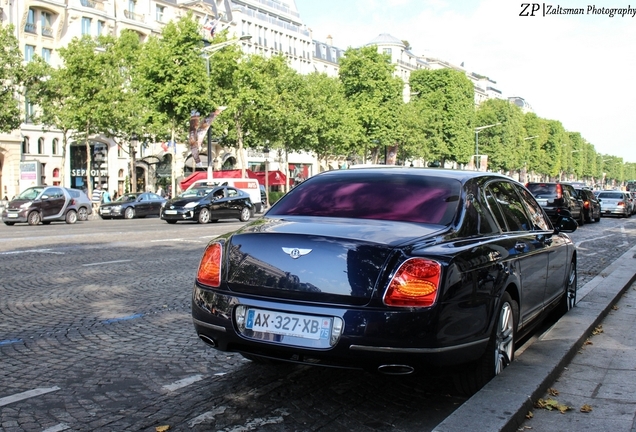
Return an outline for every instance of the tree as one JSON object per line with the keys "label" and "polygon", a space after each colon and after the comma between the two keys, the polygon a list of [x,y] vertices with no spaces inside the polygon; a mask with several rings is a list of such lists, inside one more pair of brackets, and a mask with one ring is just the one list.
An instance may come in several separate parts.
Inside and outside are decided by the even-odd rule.
{"label": "tree", "polygon": [[474,106],[474,90],[472,82],[461,72],[450,69],[418,70],[412,73],[409,80],[411,91],[416,95],[413,101],[420,106],[424,120],[424,125],[426,140],[432,156],[436,159],[443,161],[447,159],[464,164],[468,163],[473,154],[473,127],[475,111]]}
{"label": "tree", "polygon": [[[166,119],[172,142],[187,135],[189,121],[192,111],[197,111],[205,115],[211,112],[215,106],[210,93],[207,76],[206,65],[201,56],[203,45],[200,26],[193,18],[193,14],[189,13],[175,22],[171,21],[164,27],[161,37],[152,36],[142,47],[135,75],[135,86],[151,108]],[[176,194],[176,178],[174,170],[175,165],[173,159],[172,194]]]}
{"label": "tree", "polygon": [[479,134],[479,144],[480,154],[488,154],[488,167],[494,171],[509,172],[513,170],[521,170],[524,165],[524,154],[528,153],[523,149],[528,145],[528,140],[525,140],[526,136],[523,113],[519,107],[505,100],[491,99],[482,103],[476,111],[476,127],[493,124],[502,123],[498,126],[482,130]]}
{"label": "tree", "polygon": [[373,162],[377,163],[379,157],[387,146],[392,146],[397,143],[398,135],[395,127],[400,110],[400,105],[403,104],[402,95],[404,84],[401,79],[394,76],[394,67],[388,55],[378,53],[376,46],[370,46],[357,49],[348,48],[340,63],[339,76],[343,85],[345,97],[349,100],[356,111],[357,119],[362,131],[362,141],[357,145],[356,153],[362,152],[364,161],[370,155]]}
{"label": "tree", "polygon": [[22,57],[17,38],[13,35],[14,29],[13,25],[3,26],[0,21],[0,64],[0,95],[0,132],[10,132],[18,128],[21,122],[20,116],[19,101],[17,96],[24,79],[24,69],[22,65]]}

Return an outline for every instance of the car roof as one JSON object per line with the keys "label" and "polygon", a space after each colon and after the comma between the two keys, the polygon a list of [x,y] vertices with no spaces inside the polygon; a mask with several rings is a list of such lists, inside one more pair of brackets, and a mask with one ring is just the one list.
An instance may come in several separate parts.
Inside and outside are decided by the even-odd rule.
{"label": "car roof", "polygon": [[347,169],[326,171],[318,174],[313,177],[320,176],[329,176],[356,177],[362,174],[393,175],[402,175],[425,176],[438,177],[454,179],[464,182],[470,179],[488,177],[505,179],[511,181],[516,182],[516,180],[502,174],[490,172],[456,170],[436,168],[400,167],[378,167]]}

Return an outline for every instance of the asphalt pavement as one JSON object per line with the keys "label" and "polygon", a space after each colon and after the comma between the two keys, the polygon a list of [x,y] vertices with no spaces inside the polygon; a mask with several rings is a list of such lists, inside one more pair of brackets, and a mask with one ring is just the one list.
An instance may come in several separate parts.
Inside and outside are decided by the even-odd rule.
{"label": "asphalt pavement", "polygon": [[633,247],[593,279],[578,289],[577,305],[534,342],[507,368],[436,427],[433,432],[498,431],[593,431],[636,432],[636,332],[636,247]]}

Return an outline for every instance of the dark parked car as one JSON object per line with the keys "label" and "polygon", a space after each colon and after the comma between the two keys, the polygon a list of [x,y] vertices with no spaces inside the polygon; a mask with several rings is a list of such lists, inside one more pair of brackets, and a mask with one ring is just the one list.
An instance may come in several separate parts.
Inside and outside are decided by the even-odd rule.
{"label": "dark parked car", "polygon": [[578,194],[574,188],[570,185],[565,183],[558,183],[540,182],[538,183],[531,183],[525,184],[529,191],[533,194],[537,201],[543,208],[553,223],[558,223],[559,218],[563,215],[568,215],[577,220],[579,225],[584,225],[584,215],[583,202],[578,198]]}
{"label": "dark parked car", "polygon": [[99,214],[102,219],[123,218],[127,219],[140,218],[144,218],[147,216],[159,216],[161,211],[162,206],[166,201],[166,199],[154,193],[147,192],[145,193],[127,193],[122,195],[115,201],[108,203],[102,203],[99,209]]}
{"label": "dark parked car", "polygon": [[16,223],[27,223],[30,225],[49,224],[53,221],[64,221],[68,224],[74,224],[78,218],[78,203],[70,194],[67,189],[57,186],[34,186],[26,189],[8,203],[2,213],[2,218],[5,224],[10,226]]}
{"label": "dark parked car", "polygon": [[588,224],[593,221],[598,223],[601,219],[601,205],[596,195],[589,189],[576,189],[579,198],[583,203],[583,211],[585,220]]}
{"label": "dark parked car", "polygon": [[458,390],[472,394],[513,360],[515,342],[544,318],[558,316],[574,306],[577,288],[576,249],[565,231],[574,231],[578,226],[570,216],[563,216],[556,230],[540,206],[524,186],[507,177],[491,173],[419,168],[371,168],[327,171],[311,177],[282,197],[264,216],[234,232],[211,241],[204,252],[193,289],[192,312],[195,330],[202,340],[218,350],[238,352],[254,362],[287,362],[371,370],[389,374],[405,374],[434,367],[454,367]]}
{"label": "dark parked car", "polygon": [[161,212],[161,218],[172,225],[178,221],[196,221],[200,223],[216,222],[220,219],[237,218],[246,223],[254,213],[254,206],[248,194],[241,190],[227,186],[215,186],[211,187],[200,187],[189,189],[177,197],[167,202]]}

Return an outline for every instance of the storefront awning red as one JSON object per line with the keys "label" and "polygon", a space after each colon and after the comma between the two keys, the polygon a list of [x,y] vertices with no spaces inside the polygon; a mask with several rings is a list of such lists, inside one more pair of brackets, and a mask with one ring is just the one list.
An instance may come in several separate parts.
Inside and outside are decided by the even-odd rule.
{"label": "storefront awning red", "polygon": [[[198,180],[203,180],[207,178],[207,171],[196,171],[186,178],[179,183],[180,188],[184,191],[194,182]],[[213,171],[213,178],[242,178],[242,170],[222,170],[220,171]],[[246,176],[248,178],[258,179],[257,175],[253,171],[248,169],[249,170],[245,170]]]}
{"label": "storefront awning red", "polygon": [[[284,173],[279,170],[274,171],[268,171],[268,186],[278,186],[286,184],[286,177]],[[260,184],[265,185],[265,171],[259,171],[254,173]]]}

